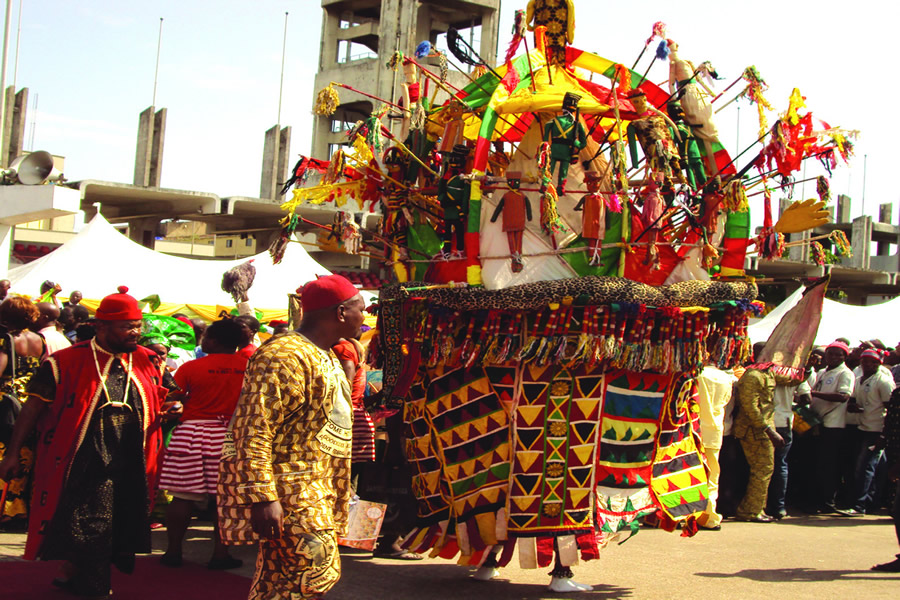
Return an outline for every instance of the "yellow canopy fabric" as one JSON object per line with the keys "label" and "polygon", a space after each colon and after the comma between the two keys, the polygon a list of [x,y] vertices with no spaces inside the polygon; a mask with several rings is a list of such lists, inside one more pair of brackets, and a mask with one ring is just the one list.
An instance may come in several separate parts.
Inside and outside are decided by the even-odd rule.
{"label": "yellow canopy fabric", "polygon": [[582,114],[608,113],[610,106],[599,101],[587,90],[579,84],[576,78],[564,69],[557,65],[549,65],[550,72],[545,66],[535,70],[533,74],[534,90],[530,86],[521,88],[508,97],[505,101],[499,102],[495,107],[495,111],[499,114],[519,114],[527,112],[558,112],[561,108],[565,94],[570,92],[581,96],[578,106],[579,110]]}

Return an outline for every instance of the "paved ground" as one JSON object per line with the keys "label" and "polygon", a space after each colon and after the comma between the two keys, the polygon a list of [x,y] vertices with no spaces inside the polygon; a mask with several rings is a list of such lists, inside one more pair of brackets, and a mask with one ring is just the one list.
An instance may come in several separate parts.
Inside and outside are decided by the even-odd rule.
{"label": "paved ground", "polygon": [[[824,517],[790,517],[776,524],[756,524],[725,521],[721,532],[701,532],[691,540],[657,530],[644,530],[623,545],[604,549],[600,559],[575,567],[576,580],[596,586],[593,592],[563,596],[546,592],[547,570],[523,570],[514,565],[502,570],[501,580],[485,583],[471,581],[468,570],[443,559],[430,559],[417,562],[375,559],[366,553],[350,550],[342,553],[344,574],[341,581],[328,596],[329,600],[407,599],[454,599],[483,598],[491,600],[538,599],[558,597],[652,599],[701,598],[705,600],[745,598],[802,599],[856,598],[896,600],[900,595],[900,574],[882,574],[868,570],[874,564],[890,560],[899,549],[889,517],[868,516],[864,518]],[[186,559],[205,563],[211,545],[209,524],[201,523],[186,543]],[[0,533],[0,559],[9,560],[21,553],[24,535]],[[255,553],[251,547],[237,548],[234,554],[245,560],[245,567],[235,572],[250,577]],[[165,544],[165,531],[154,533],[154,554],[161,554]],[[149,580],[146,585],[160,585],[161,599],[180,600],[176,592]],[[61,594],[53,593],[52,600],[61,600]]]}

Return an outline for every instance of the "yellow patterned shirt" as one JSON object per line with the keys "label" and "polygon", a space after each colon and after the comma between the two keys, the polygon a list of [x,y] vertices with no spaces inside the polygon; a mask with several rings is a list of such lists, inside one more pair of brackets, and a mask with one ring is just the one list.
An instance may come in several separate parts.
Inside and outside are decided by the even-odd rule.
{"label": "yellow patterned shirt", "polygon": [[323,350],[298,333],[293,332],[272,338],[255,352],[248,365],[241,394],[229,427],[220,467],[219,490],[220,524],[224,541],[232,543],[250,542],[255,538],[249,525],[250,504],[280,499],[285,512],[309,531],[334,530],[342,534],[346,527],[350,494],[350,471],[352,412],[348,381],[333,352]]}

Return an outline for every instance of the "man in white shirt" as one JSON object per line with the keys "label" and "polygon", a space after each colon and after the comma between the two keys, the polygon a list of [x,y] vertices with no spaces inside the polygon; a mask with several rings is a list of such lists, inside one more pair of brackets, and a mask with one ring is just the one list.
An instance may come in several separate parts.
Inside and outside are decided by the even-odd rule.
{"label": "man in white shirt", "polygon": [[854,500],[852,508],[839,512],[848,516],[860,516],[864,514],[872,495],[872,486],[876,467],[883,451],[879,442],[883,428],[887,408],[894,385],[893,378],[890,372],[882,367],[883,355],[881,351],[875,348],[869,348],[862,353],[853,396],[855,400],[847,409],[857,415],[860,438],[856,456],[855,474],[853,484]]}
{"label": "man in white shirt", "polygon": [[733,386],[737,379],[731,374],[716,368],[714,364],[706,364],[697,379],[701,437],[709,471],[708,476],[709,495],[707,508],[698,519],[699,527],[706,529],[717,530],[721,528],[722,515],[716,511],[720,473],[719,454],[722,446],[725,415],[725,408],[731,399]]}
{"label": "man in white shirt", "polygon": [[852,371],[846,366],[845,361],[850,351],[848,345],[841,341],[835,341],[825,348],[825,369],[819,370],[814,388],[811,393],[811,407],[823,420],[817,451],[817,473],[820,492],[818,511],[825,513],[835,513],[835,498],[840,472],[839,458],[842,438],[846,421],[847,403],[854,388],[855,378]]}
{"label": "man in white shirt", "polygon": [[58,350],[71,346],[71,343],[65,335],[58,330],[57,323],[60,314],[60,310],[55,304],[43,302],[36,305],[41,315],[36,324],[37,331],[44,339],[46,343],[46,352],[41,358],[42,361]]}

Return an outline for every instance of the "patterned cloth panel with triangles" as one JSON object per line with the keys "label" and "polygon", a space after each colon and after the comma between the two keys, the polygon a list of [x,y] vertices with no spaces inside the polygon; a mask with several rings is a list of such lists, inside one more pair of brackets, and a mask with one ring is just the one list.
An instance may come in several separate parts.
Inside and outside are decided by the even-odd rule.
{"label": "patterned cloth panel with triangles", "polygon": [[593,530],[593,506],[594,468],[600,421],[600,405],[604,378],[601,370],[583,367],[571,371],[555,365],[544,366],[528,363],[522,369],[519,400],[517,405],[512,479],[510,491],[509,533],[518,536],[556,536]]}
{"label": "patterned cloth panel with triangles", "polygon": [[[428,449],[422,440],[412,450],[414,454],[434,452],[433,456],[424,457],[418,461],[421,467],[414,484],[422,486],[413,490],[420,499],[428,500],[428,494],[439,488],[449,503],[449,516],[456,526],[447,533],[456,535],[456,542],[464,555],[497,543],[497,511],[505,513],[510,469],[510,421],[503,403],[511,400],[502,396],[510,394],[516,368],[506,368],[508,374],[505,378],[501,367],[491,368],[491,375],[499,383],[496,391],[484,368],[445,368],[440,365],[426,374],[427,385],[423,407],[425,421],[431,434]],[[505,531],[505,515],[501,524],[501,536]],[[421,424],[410,421],[410,429]],[[437,464],[440,470],[431,470]],[[438,503],[430,502],[432,509]]]}
{"label": "patterned cloth panel with triangles", "polygon": [[699,436],[699,410],[696,397],[697,393],[696,380],[684,377],[674,384],[665,402],[652,472],[651,489],[664,511],[674,520],[681,520],[704,511],[708,503],[708,484],[706,467],[701,456],[701,444]]}
{"label": "patterned cloth panel with triangles", "polygon": [[597,511],[598,542],[601,547],[615,540],[626,539],[636,533],[640,517],[653,512],[658,508],[649,491],[653,454],[659,429],[658,425],[663,402],[672,378],[668,375],[641,374],[625,371],[607,372],[602,411],[600,450],[597,465]]}
{"label": "patterned cloth panel with triangles", "polygon": [[406,446],[405,453],[411,472],[411,487],[417,499],[418,509],[417,526],[428,527],[449,519],[450,512],[449,503],[449,491],[442,475],[442,465],[433,442],[431,427],[425,408],[426,403],[425,388],[420,384],[416,384],[411,390],[409,399],[404,405],[404,414]]}

